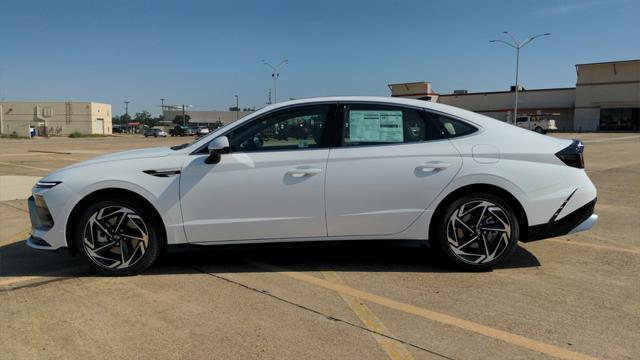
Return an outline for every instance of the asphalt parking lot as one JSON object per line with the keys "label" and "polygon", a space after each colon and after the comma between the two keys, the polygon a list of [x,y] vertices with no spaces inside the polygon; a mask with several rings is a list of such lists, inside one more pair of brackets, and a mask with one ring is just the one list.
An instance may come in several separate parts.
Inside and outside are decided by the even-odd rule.
{"label": "asphalt parking lot", "polygon": [[109,279],[91,272],[78,257],[30,250],[24,242],[30,227],[25,203],[29,187],[40,177],[55,169],[105,153],[133,148],[179,144],[191,139],[130,136],[89,139],[58,138],[30,140],[0,140],[0,358],[261,358],[472,359],[505,358],[510,359],[577,358],[640,359],[640,158],[640,133],[602,133],[553,135],[584,140],[587,172],[599,191],[596,211],[600,217],[594,228],[588,232],[521,245],[512,259],[500,268],[488,273],[463,273],[452,271],[428,250],[379,242],[286,246],[275,245],[176,249],[142,276]]}

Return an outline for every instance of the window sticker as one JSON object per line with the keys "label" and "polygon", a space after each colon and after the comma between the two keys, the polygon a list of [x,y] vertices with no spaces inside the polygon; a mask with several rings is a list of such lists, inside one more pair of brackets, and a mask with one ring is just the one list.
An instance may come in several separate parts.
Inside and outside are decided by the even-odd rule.
{"label": "window sticker", "polygon": [[402,111],[357,110],[351,110],[349,113],[349,142],[380,142],[399,143],[403,142],[403,124]]}

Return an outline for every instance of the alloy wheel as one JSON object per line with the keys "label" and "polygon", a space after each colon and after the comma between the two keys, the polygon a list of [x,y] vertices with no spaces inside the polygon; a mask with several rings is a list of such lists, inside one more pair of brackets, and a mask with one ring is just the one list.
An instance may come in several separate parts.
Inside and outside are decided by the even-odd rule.
{"label": "alloy wheel", "polygon": [[510,221],[506,211],[494,203],[484,200],[475,200],[467,202],[455,209],[449,218],[446,232],[448,244],[451,250],[456,257],[466,263],[473,264],[482,264],[490,262],[501,256],[509,246],[512,239],[512,231]]}
{"label": "alloy wheel", "polygon": [[149,234],[147,226],[141,217],[131,209],[120,206],[109,206],[100,209],[92,214],[84,226],[82,236],[83,245],[88,256],[94,263],[106,269],[124,269],[132,266],[143,258],[149,245]]}

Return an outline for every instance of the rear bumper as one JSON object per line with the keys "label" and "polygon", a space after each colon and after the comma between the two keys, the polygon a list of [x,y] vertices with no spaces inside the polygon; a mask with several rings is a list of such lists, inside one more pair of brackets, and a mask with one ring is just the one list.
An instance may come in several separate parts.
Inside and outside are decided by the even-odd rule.
{"label": "rear bumper", "polygon": [[528,228],[521,241],[527,242],[560,236],[572,233],[589,230],[599,217],[594,212],[595,205],[597,199],[593,199],[592,201],[577,209],[559,220],[543,224],[532,226]]}

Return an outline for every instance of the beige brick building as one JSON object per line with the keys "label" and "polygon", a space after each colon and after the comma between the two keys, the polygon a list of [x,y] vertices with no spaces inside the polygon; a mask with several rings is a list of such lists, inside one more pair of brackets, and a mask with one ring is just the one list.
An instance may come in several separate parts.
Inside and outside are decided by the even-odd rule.
{"label": "beige brick building", "polygon": [[[518,97],[518,116],[538,114],[551,114],[559,130],[564,131],[640,131],[640,60],[576,64],[576,87],[521,90]],[[389,84],[392,96],[415,98],[442,103],[474,111],[504,121],[513,121],[514,90],[470,93],[465,90],[458,90],[451,94],[439,94],[434,92],[429,82],[415,82],[411,83]]]}
{"label": "beige brick building", "polygon": [[60,135],[64,136],[74,132],[79,132],[85,134],[112,134],[112,105],[94,102],[77,102],[73,101],[63,102],[31,101],[1,101],[0,106],[0,134],[10,134],[14,132],[21,136],[28,136],[30,126],[35,128],[38,135],[43,136],[47,135],[52,136]]}

